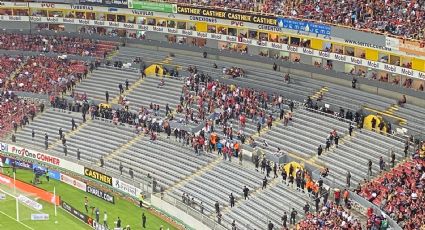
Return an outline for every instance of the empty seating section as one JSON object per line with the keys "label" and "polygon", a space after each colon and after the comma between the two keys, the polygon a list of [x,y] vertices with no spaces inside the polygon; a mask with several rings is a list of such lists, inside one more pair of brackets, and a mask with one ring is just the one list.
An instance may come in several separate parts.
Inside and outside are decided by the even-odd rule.
{"label": "empty seating section", "polygon": [[[59,140],[59,128],[61,128],[65,134],[71,130],[71,120],[74,119],[77,126],[79,126],[82,121],[81,114],[79,113],[71,113],[67,111],[49,109],[43,113],[35,118],[33,122],[26,126],[19,132],[17,132],[16,137],[18,145],[29,146],[33,146],[40,150],[45,148],[45,134],[49,135],[48,136],[49,145]],[[32,131],[33,129],[36,137],[32,138]],[[60,155],[63,155],[63,151],[61,151]]]}
{"label": "empty seating section", "polygon": [[223,161],[207,172],[193,179],[183,186],[172,191],[170,195],[180,200],[183,193],[189,194],[190,197],[194,197],[196,203],[203,202],[204,204],[204,211],[207,215],[215,213],[214,206],[215,202],[219,202],[222,208],[228,205],[228,197],[232,192],[236,199],[242,198],[242,191],[245,185],[252,191],[256,190],[261,186],[262,180],[262,175],[252,170],[248,170],[235,164],[232,164],[226,161]]}
{"label": "empty seating section", "polygon": [[104,67],[100,67],[96,70],[94,70],[92,74],[80,84],[75,88],[75,92],[81,94],[86,93],[89,98],[98,100],[105,101],[105,94],[108,90],[110,100],[111,100],[119,96],[119,84],[122,84],[124,90],[125,88],[125,81],[128,79],[130,85],[134,84],[141,76],[139,73]]}
{"label": "empty seating section", "polygon": [[223,217],[224,221],[230,223],[235,219],[239,229],[266,229],[269,220],[277,227],[281,226],[282,224],[281,218],[286,210],[288,217],[293,208],[298,212],[297,221],[301,219],[304,215],[303,207],[307,202],[311,203],[311,198],[304,193],[299,192],[280,182],[278,185],[268,188],[257,195],[249,198],[248,202],[244,202],[239,206],[232,208],[227,215]]}
{"label": "empty seating section", "polygon": [[[134,133],[134,129],[124,126],[118,126],[95,119],[87,123],[83,128],[78,131],[77,135],[73,135],[67,138],[68,154],[76,159],[77,151],[79,148],[81,160],[84,160],[88,162],[95,163],[99,162],[100,158],[104,157],[118,149],[123,145],[130,141],[136,134]],[[57,155],[63,154],[63,147],[61,143],[49,151]]]}
{"label": "empty seating section", "polygon": [[19,71],[14,78],[12,78],[9,89],[13,90],[37,93],[44,93],[48,94],[53,93],[60,93],[70,84],[77,81],[77,74],[84,75],[87,69],[84,62],[43,56],[30,57],[24,66]]}
{"label": "empty seating section", "polygon": [[328,138],[331,131],[336,130],[336,131],[340,137],[344,136],[348,130],[348,123],[332,118],[302,109],[299,109],[294,112],[292,123],[291,121],[288,126],[284,126],[284,124],[280,123],[260,137],[261,142],[265,140],[269,147],[265,148],[263,144],[259,143],[259,147],[264,149],[267,152],[275,152],[278,147],[285,152],[288,152],[306,158],[312,157],[317,153],[317,149],[321,144],[324,149],[326,139]]}
{"label": "empty seating section", "polygon": [[134,111],[139,111],[140,107],[149,108],[151,103],[155,105],[159,105],[160,111],[159,116],[164,117],[165,115],[165,108],[167,104],[171,110],[175,109],[177,104],[179,104],[179,100],[181,92],[182,81],[174,79],[168,78],[164,78],[164,85],[159,88],[160,79],[163,78],[153,77],[148,77],[144,79],[142,84],[133,90],[133,92],[126,97],[130,102],[130,109]]}
{"label": "empty seating section", "polygon": [[88,56],[93,56],[103,58],[109,53],[113,51],[117,48],[117,42],[98,41],[76,37],[57,36],[37,35],[9,34],[2,34],[0,37],[0,49],[42,52],[52,52],[75,55]]}
{"label": "empty seating section", "polygon": [[206,156],[195,156],[193,152],[188,150],[188,149],[167,140],[157,140],[154,142],[149,141],[147,137],[136,142],[123,151],[106,162],[106,168],[113,170],[118,173],[120,162],[126,166],[125,172],[131,167],[134,172],[135,178],[140,178],[145,177],[149,174],[153,178],[155,178],[159,185],[163,188],[167,188],[173,185],[180,180],[190,175],[213,159],[213,158]]}
{"label": "empty seating section", "polygon": [[404,156],[403,149],[403,144],[402,142],[380,134],[365,130],[361,131],[357,132],[355,137],[345,142],[329,154],[325,154],[318,159],[318,161],[330,169],[329,178],[333,179],[341,185],[345,185],[347,172],[350,171],[351,176],[351,184],[353,187],[364,180],[369,178],[367,174],[368,172],[368,160],[372,160],[372,172],[375,177],[379,172],[379,159],[381,156],[388,165],[390,161],[390,150],[392,149],[396,155],[397,160],[401,160]]}
{"label": "empty seating section", "polygon": [[403,107],[399,107],[397,108],[399,109],[394,111],[394,115],[396,115],[407,120],[407,125],[405,126],[407,130],[415,134],[424,135],[425,125],[425,123],[423,119],[423,115],[425,114],[425,109],[421,107],[409,104],[405,104]]}

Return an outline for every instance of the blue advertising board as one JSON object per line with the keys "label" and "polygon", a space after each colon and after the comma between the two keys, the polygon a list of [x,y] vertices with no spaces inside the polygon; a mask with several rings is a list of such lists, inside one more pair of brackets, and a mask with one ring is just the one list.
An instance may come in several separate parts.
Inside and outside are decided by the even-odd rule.
{"label": "blue advertising board", "polygon": [[277,22],[279,27],[286,29],[288,29],[307,32],[322,35],[330,36],[331,34],[331,26],[326,25],[317,23],[303,21],[299,20],[283,18],[277,18]]}
{"label": "blue advertising board", "polygon": [[[56,180],[60,180],[60,172],[54,170],[50,170],[49,168],[48,173],[49,177],[52,179]],[[36,164],[33,165],[33,170],[36,171],[44,171],[44,172],[48,169],[44,167]]]}
{"label": "blue advertising board", "polygon": [[4,164],[11,166],[13,166],[13,165],[18,168],[32,169],[33,165],[34,164],[30,163],[13,159],[11,158],[5,157],[1,159],[4,160]]}

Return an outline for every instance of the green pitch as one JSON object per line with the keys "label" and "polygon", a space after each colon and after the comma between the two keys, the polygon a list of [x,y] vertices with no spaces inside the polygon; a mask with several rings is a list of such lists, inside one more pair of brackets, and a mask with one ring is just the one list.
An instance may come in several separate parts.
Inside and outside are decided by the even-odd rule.
{"label": "green pitch", "polygon": [[[43,177],[42,183],[37,186],[52,193],[55,186],[56,190],[56,194],[62,199],[80,211],[85,213],[84,201],[84,197],[87,196],[89,201],[89,205],[100,209],[100,222],[103,223],[103,214],[106,210],[108,217],[108,225],[110,229],[115,226],[114,222],[120,216],[122,228],[130,224],[132,230],[139,229],[158,230],[162,225],[164,230],[168,229],[173,230],[176,228],[155,215],[151,214],[148,210],[139,208],[134,204],[115,196],[115,204],[109,203],[99,198],[61,182],[50,179],[49,183]],[[38,202],[44,205],[42,212],[50,214],[50,219],[48,222],[34,221],[30,221],[30,216],[31,210],[27,209],[26,211],[30,212],[26,218],[22,222],[33,229],[52,230],[58,229],[63,230],[91,229],[65,211],[58,207],[58,216],[54,218],[54,205]],[[10,230],[21,229],[30,229],[0,213],[0,224],[13,226],[8,228],[0,225],[0,229]],[[33,174],[31,170],[18,169],[16,175],[16,179],[29,183],[33,178]],[[11,202],[7,201],[5,206],[10,206],[11,213],[5,213],[16,219],[16,211],[14,199],[7,197],[13,200]],[[142,228],[142,212],[147,217],[146,228]],[[94,213],[89,209],[88,215],[95,219]],[[4,210],[3,205],[0,200],[0,211]],[[22,208],[20,211],[26,209]]]}

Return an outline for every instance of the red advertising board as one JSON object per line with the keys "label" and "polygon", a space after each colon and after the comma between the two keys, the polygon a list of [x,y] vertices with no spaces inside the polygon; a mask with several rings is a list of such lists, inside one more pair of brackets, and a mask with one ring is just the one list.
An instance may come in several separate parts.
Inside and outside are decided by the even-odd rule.
{"label": "red advertising board", "polygon": [[17,180],[14,182],[13,178],[7,176],[3,174],[0,174],[0,183],[8,186],[12,188],[13,188],[15,184],[16,188],[25,192],[30,193],[35,195],[42,200],[43,200],[50,203],[54,203],[57,205],[61,204],[58,196],[55,197],[54,194],[34,186],[30,184],[25,183],[21,181]]}

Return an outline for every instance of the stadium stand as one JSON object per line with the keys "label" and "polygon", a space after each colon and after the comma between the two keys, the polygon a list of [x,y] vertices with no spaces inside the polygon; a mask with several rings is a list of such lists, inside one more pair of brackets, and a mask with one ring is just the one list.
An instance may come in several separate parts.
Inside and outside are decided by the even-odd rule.
{"label": "stadium stand", "polygon": [[232,9],[246,11],[251,11],[307,20],[322,22],[371,31],[383,33],[387,33],[403,37],[423,40],[425,37],[424,31],[420,29],[424,22],[425,6],[422,1],[405,2],[401,1],[333,1],[329,0],[323,1],[316,1],[310,0],[306,1],[290,0],[268,0],[261,2],[240,0],[240,1],[206,0],[178,0],[173,2],[228,9]]}

